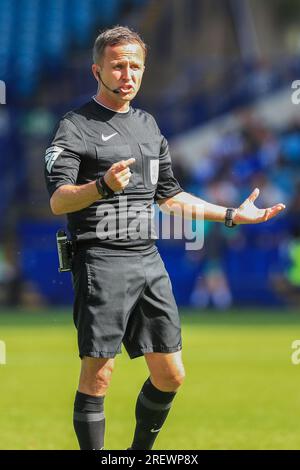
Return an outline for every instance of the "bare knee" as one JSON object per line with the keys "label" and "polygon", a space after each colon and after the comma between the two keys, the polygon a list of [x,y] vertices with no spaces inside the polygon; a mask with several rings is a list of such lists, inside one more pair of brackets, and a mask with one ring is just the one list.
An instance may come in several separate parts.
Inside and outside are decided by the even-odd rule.
{"label": "bare knee", "polygon": [[176,392],[183,383],[185,376],[184,366],[183,365],[181,351],[178,351],[174,353],[149,353],[145,354],[145,358],[150,372],[151,381],[155,387],[162,391],[169,392]]}
{"label": "bare knee", "polygon": [[167,375],[163,377],[158,378],[157,381],[158,386],[156,387],[163,391],[167,391],[174,392],[178,390],[183,383],[185,377],[184,373],[180,372],[176,373],[178,374]]}
{"label": "bare knee", "polygon": [[79,383],[79,391],[90,395],[99,396],[105,395],[110,384],[112,374],[114,367],[114,359],[100,359],[87,357],[83,357],[82,362],[81,371]]}
{"label": "bare knee", "polygon": [[171,371],[167,371],[163,373],[158,374],[154,373],[151,374],[151,381],[155,387],[162,391],[169,392],[176,392],[180,387],[183,383],[185,378],[185,372],[183,367],[176,370]]}
{"label": "bare knee", "polygon": [[107,390],[110,384],[110,383],[114,365],[111,363],[106,364],[106,365],[96,372],[95,376],[95,380],[96,386],[99,389]]}

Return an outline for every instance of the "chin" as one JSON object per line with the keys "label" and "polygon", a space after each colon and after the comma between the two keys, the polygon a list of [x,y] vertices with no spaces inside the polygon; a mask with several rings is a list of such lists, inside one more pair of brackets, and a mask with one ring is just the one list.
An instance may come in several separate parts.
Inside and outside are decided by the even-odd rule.
{"label": "chin", "polygon": [[122,98],[126,100],[130,100],[134,99],[137,94],[138,90],[133,90],[135,91],[129,91],[128,93],[122,94],[121,95]]}
{"label": "chin", "polygon": [[122,101],[126,102],[130,102],[131,101],[135,98],[136,94],[137,93],[131,94],[129,93],[125,95],[120,97],[122,100]]}

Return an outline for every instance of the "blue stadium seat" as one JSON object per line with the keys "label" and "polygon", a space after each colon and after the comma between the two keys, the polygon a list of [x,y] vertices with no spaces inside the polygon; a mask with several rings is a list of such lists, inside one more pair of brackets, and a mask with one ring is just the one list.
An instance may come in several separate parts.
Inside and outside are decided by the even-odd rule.
{"label": "blue stadium seat", "polygon": [[77,46],[81,47],[87,44],[90,37],[92,27],[95,21],[95,17],[93,9],[94,4],[94,0],[73,0],[72,4],[72,8],[68,9],[67,19],[70,30],[71,29],[73,38],[72,42]]}
{"label": "blue stadium seat", "polygon": [[[95,31],[112,25],[116,24],[124,2],[121,0],[0,0],[0,79],[8,81],[14,92],[22,96],[28,96],[33,93],[39,81],[43,69],[49,73],[54,72],[63,67],[63,63],[71,47],[83,47],[87,45]],[[136,7],[145,3],[145,0],[132,0],[130,3]]]}
{"label": "blue stadium seat", "polygon": [[6,0],[0,0],[0,58],[0,79],[6,80],[8,75],[9,69],[9,61],[11,52],[13,36],[14,5],[15,7],[14,1]]}
{"label": "blue stadium seat", "polygon": [[99,23],[99,27],[110,26],[114,24],[117,20],[118,16],[121,6],[121,0],[95,0],[95,15],[98,19]]}
{"label": "blue stadium seat", "polygon": [[12,57],[14,80],[14,88],[22,95],[32,93],[37,83],[40,64],[38,50],[38,43],[40,3],[39,0],[18,0],[16,12],[14,30],[16,33],[14,48],[12,52]]}
{"label": "blue stadium seat", "polygon": [[53,60],[56,66],[56,61],[58,61],[57,67],[59,66],[59,62],[62,61],[69,45],[69,30],[67,27],[66,29],[68,12],[68,2],[65,0],[57,0],[54,2],[51,0],[44,0],[43,5],[43,14],[41,18],[43,26],[40,31],[40,45],[41,53],[44,58],[44,65],[46,68],[53,66]]}

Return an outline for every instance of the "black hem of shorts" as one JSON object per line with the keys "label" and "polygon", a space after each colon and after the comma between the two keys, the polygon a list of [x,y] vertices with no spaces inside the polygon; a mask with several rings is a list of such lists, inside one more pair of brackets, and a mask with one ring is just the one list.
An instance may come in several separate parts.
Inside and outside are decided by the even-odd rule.
{"label": "black hem of shorts", "polygon": [[83,357],[102,358],[114,358],[117,354],[121,354],[121,351],[117,350],[119,351],[111,352],[101,351],[91,352],[87,352],[79,353],[79,357],[82,359]]}
{"label": "black hem of shorts", "polygon": [[[177,346],[173,347],[165,347],[161,346],[153,347],[154,346],[144,348],[131,352],[127,351],[128,354],[131,360],[132,359],[143,356],[146,353],[169,353],[176,352],[182,350],[182,343]],[[86,357],[101,358],[114,358],[117,354],[121,354],[121,350],[117,350],[119,351],[113,352],[98,351],[94,352],[80,353],[79,356],[82,359],[85,355]]]}
{"label": "black hem of shorts", "polygon": [[169,353],[176,352],[182,350],[182,344],[180,344],[174,347],[167,347],[159,346],[155,347],[151,346],[152,347],[141,348],[140,350],[132,351],[132,352],[127,351],[128,354],[131,360],[132,359],[142,356],[146,353]]}

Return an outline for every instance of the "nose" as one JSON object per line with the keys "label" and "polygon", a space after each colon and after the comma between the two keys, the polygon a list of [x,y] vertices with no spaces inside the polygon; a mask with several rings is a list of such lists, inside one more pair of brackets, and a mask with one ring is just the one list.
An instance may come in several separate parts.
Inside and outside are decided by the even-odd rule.
{"label": "nose", "polygon": [[130,80],[131,78],[131,72],[129,64],[128,66],[123,69],[123,79]]}

